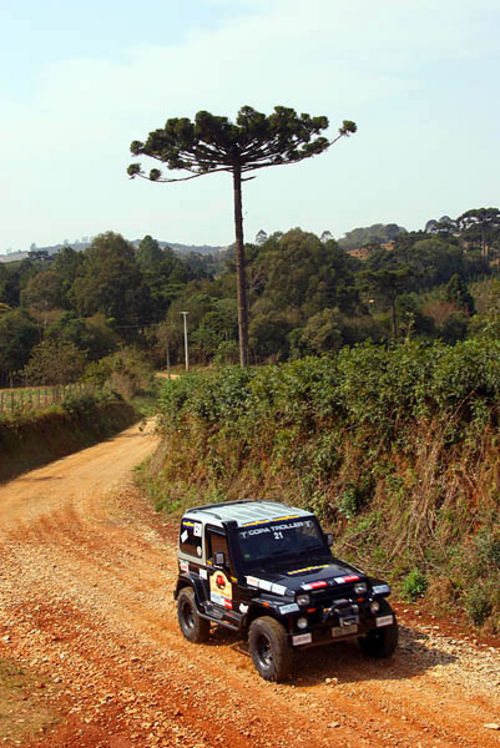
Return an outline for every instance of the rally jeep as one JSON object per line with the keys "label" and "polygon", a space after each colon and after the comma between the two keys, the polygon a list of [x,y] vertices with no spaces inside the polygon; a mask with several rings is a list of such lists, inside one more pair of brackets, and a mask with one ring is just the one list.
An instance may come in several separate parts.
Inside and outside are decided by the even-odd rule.
{"label": "rally jeep", "polygon": [[180,523],[178,554],[179,573],[175,594],[179,625],[186,640],[199,643],[208,640],[211,623],[223,626],[248,636],[249,650],[257,671],[265,680],[282,681],[289,675],[293,649],[357,638],[362,651],[374,657],[389,657],[397,647],[398,631],[396,617],[387,600],[391,590],[387,584],[332,556],[330,551],[331,535],[324,535],[315,516],[307,511],[271,501],[236,501],[193,508],[187,511]]}

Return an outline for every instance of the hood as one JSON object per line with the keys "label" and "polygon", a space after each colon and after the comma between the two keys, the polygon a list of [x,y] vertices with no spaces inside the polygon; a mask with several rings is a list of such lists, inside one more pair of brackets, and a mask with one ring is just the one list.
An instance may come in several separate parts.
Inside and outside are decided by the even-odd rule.
{"label": "hood", "polygon": [[337,559],[333,559],[330,563],[325,562],[312,565],[302,565],[296,562],[290,562],[285,566],[275,569],[255,568],[246,577],[247,585],[274,593],[285,595],[287,591],[295,593],[299,591],[327,591],[332,588],[339,590],[360,581],[366,581],[366,576],[352,566]]}

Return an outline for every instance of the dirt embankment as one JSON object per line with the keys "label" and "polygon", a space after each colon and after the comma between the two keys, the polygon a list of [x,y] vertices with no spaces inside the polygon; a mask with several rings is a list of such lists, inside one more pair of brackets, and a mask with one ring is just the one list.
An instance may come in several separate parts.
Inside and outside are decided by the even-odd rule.
{"label": "dirt embankment", "polygon": [[130,746],[284,746],[499,746],[500,732],[484,725],[500,723],[500,652],[452,625],[444,627],[412,609],[398,608],[402,638],[398,652],[389,662],[367,661],[354,645],[338,644],[297,654],[294,678],[284,685],[266,683],[257,676],[241,641],[219,631],[207,646],[190,645],[179,635],[172,596],[175,579],[175,527],[155,515],[130,482],[131,468],[152,452],[158,440],[153,432],[135,427],[108,441],[70,456],[0,487],[0,739],[6,744],[45,748],[126,748]]}

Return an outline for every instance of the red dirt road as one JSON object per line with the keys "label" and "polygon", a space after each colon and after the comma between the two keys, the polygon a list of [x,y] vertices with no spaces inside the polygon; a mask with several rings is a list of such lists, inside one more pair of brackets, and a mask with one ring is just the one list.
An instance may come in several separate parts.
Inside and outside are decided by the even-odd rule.
{"label": "red dirt road", "polygon": [[0,486],[0,657],[20,664],[35,675],[22,697],[24,704],[41,703],[59,716],[56,724],[29,736],[16,713],[9,715],[11,729],[18,719],[15,743],[4,715],[0,714],[0,744],[50,748],[126,748],[130,746],[258,746],[415,746],[500,746],[500,731],[484,725],[500,723],[500,651],[446,626],[445,635],[434,621],[399,608],[401,647],[389,662],[366,660],[355,645],[337,644],[296,654],[295,677],[285,685],[264,683],[257,675],[241,641],[220,631],[207,646],[191,645],[179,634],[172,594],[175,578],[175,527],[158,517],[132,484],[132,468],[153,451],[158,440],[151,430],[134,427],[113,439],[73,455]]}

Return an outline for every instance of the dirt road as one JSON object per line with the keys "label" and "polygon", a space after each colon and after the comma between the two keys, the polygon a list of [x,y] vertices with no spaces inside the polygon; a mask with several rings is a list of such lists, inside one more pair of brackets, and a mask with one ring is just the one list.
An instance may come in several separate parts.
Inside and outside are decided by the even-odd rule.
{"label": "dirt road", "polygon": [[437,622],[400,607],[401,647],[390,662],[365,660],[355,645],[338,644],[301,653],[296,658],[295,676],[288,684],[276,685],[261,681],[241,643],[227,633],[217,633],[209,645],[191,645],[179,635],[172,596],[175,574],[175,528],[158,517],[132,485],[131,469],[155,449],[154,433],[133,428],[113,439],[25,475],[0,487],[0,660],[25,679],[0,706],[0,744],[29,746],[126,748],[130,746],[287,746],[498,746],[500,731],[484,725],[500,723],[500,651],[452,628],[439,629]]}

